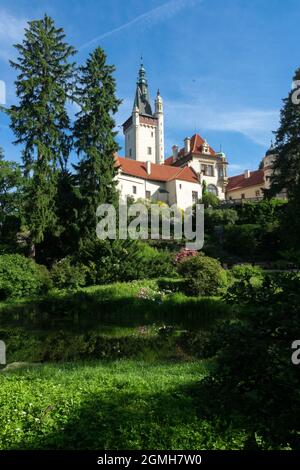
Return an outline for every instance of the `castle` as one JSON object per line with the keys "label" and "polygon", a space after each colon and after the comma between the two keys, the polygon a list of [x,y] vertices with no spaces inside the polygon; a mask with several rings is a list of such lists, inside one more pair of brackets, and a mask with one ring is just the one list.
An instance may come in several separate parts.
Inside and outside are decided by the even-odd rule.
{"label": "castle", "polygon": [[[272,171],[272,163],[276,155],[276,150],[272,145],[263,158],[261,169],[253,171],[248,170],[237,176],[227,178],[227,158],[223,152],[217,152],[198,134],[185,138],[183,148],[173,145],[171,156],[165,159],[164,138],[164,113],[163,100],[158,89],[154,105],[154,113],[152,110],[146,73],[142,63],[139,70],[132,113],[122,126],[125,139],[125,157],[116,156],[116,160],[118,187],[121,196],[124,200],[129,196],[136,200],[141,199],[153,201],[160,201],[170,205],[176,204],[180,209],[186,209],[201,199],[204,188],[215,195],[222,201],[242,202],[246,200],[260,201],[263,197],[263,190],[269,188]],[[285,198],[287,194],[283,193],[277,196]]]}
{"label": "castle", "polygon": [[[264,190],[269,190],[271,183],[271,178],[274,172],[273,167],[274,162],[277,157],[276,149],[271,142],[270,147],[263,158],[259,169],[254,171],[245,170],[245,173],[228,178],[228,184],[226,190],[226,199],[229,201],[240,203],[244,201],[249,201],[258,202],[264,198]],[[287,193],[285,189],[275,196],[281,199],[287,199]]]}
{"label": "castle", "polygon": [[185,138],[183,147],[179,149],[177,145],[173,145],[171,156],[165,159],[164,142],[164,115],[163,100],[158,90],[155,101],[153,113],[150,100],[148,84],[144,67],[140,65],[132,113],[122,126],[125,139],[125,157],[116,156],[118,186],[122,199],[130,196],[136,199],[145,199],[153,201],[161,201],[170,205],[175,204],[182,209],[190,207],[202,197],[203,188],[217,195],[220,200],[224,200],[227,181],[227,160],[225,154],[221,152],[217,152],[198,134]]}

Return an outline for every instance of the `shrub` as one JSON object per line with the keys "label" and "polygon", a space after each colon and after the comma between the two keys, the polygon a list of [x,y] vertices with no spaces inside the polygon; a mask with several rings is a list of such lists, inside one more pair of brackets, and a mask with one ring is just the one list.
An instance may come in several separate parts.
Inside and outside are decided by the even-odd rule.
{"label": "shrub", "polygon": [[191,256],[195,256],[199,254],[198,253],[196,250],[186,248],[182,248],[175,256],[174,260],[175,264],[176,264]]}
{"label": "shrub", "polygon": [[225,286],[227,281],[226,272],[221,266],[218,260],[206,256],[201,253],[194,257],[189,257],[178,264],[178,272],[187,280],[186,285],[186,293],[193,295],[214,295],[218,293],[221,287]]}
{"label": "shrub", "polygon": [[51,282],[49,274],[47,270],[44,266],[36,264],[34,261],[18,254],[9,255],[8,253],[4,255],[0,255],[0,300],[6,300],[12,298],[19,298],[27,296],[43,294],[47,292],[51,286]]}
{"label": "shrub", "polygon": [[207,385],[213,408],[229,413],[232,417],[237,416],[240,421],[245,416],[248,428],[258,435],[265,444],[266,448],[276,448],[280,446],[298,449],[300,444],[299,412],[300,408],[300,382],[299,367],[293,364],[291,358],[293,353],[292,342],[300,337],[299,319],[300,287],[300,276],[293,274],[281,274],[274,278],[266,275],[261,285],[255,287],[248,285],[248,293],[245,297],[244,280],[240,281],[240,292],[244,294],[231,299],[239,310],[239,318],[233,322],[225,322],[211,337],[211,345],[217,360],[217,367]]}
{"label": "shrub", "polygon": [[225,248],[229,250],[230,252],[240,256],[244,256],[248,258],[253,256],[257,254],[259,245],[260,226],[253,224],[247,224],[245,225],[229,225],[225,227],[224,234],[225,238],[224,242]]}
{"label": "shrub", "polygon": [[263,225],[266,223],[279,223],[286,209],[286,201],[278,199],[274,199],[268,200],[267,199],[256,203],[246,202],[237,208],[239,217],[239,223],[244,224],[256,224]]}
{"label": "shrub", "polygon": [[172,263],[171,255],[168,251],[158,250],[141,241],[123,240],[114,240],[112,241],[107,240],[103,241],[98,241],[89,247],[85,251],[81,256],[81,261],[89,268],[88,275],[88,284],[103,284],[118,281],[126,281],[166,276],[170,276],[174,275],[174,267]]}
{"label": "shrub", "polygon": [[214,208],[218,206],[219,205],[219,201],[218,197],[214,194],[210,192],[205,192],[202,197],[201,202],[204,206],[206,208],[212,207]]}
{"label": "shrub", "polygon": [[238,219],[238,215],[236,209],[217,209],[209,208],[205,210],[205,229],[210,232],[215,226],[226,225],[234,225]]}
{"label": "shrub", "polygon": [[239,280],[243,279],[246,276],[255,279],[260,279],[260,281],[263,277],[263,270],[258,266],[254,266],[250,264],[246,263],[244,264],[236,265],[231,268],[231,275],[232,273],[234,279]]}
{"label": "shrub", "polygon": [[67,257],[59,261],[54,264],[51,270],[51,276],[54,286],[63,289],[63,288],[70,289],[75,289],[79,287],[84,286],[86,282],[87,267],[81,264],[72,264],[72,261],[70,257]]}

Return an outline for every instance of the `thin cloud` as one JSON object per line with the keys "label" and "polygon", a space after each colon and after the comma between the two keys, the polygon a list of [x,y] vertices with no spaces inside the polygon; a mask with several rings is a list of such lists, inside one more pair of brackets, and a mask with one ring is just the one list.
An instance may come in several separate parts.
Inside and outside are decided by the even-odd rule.
{"label": "thin cloud", "polygon": [[136,17],[120,26],[104,33],[94,38],[80,46],[78,50],[80,51],[90,46],[95,43],[115,34],[127,29],[128,28],[133,26],[142,24],[143,29],[147,29],[151,27],[160,22],[164,21],[177,14],[182,10],[195,4],[196,0],[171,0],[163,4]]}
{"label": "thin cloud", "polygon": [[19,18],[0,8],[0,58],[7,61],[11,58],[13,51],[13,44],[20,41],[22,39],[27,22],[27,20],[23,18]]}
{"label": "thin cloud", "polygon": [[279,111],[274,109],[268,110],[245,108],[242,109],[224,110],[206,104],[205,106],[202,100],[201,103],[188,104],[180,102],[165,102],[166,118],[166,125],[172,130],[185,130],[199,128],[206,130],[223,131],[235,132],[243,134],[259,145],[264,146],[269,144],[272,131],[277,128],[279,120]]}

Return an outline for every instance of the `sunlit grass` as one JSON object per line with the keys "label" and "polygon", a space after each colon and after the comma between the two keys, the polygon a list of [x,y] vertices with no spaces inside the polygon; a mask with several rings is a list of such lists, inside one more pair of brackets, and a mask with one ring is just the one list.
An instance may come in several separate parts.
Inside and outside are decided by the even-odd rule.
{"label": "sunlit grass", "polygon": [[153,364],[129,360],[122,360],[112,362],[81,364],[48,365],[22,368],[14,371],[1,372],[0,379],[0,448],[98,449],[186,449],[239,448],[243,446],[244,437],[242,433],[232,430],[225,430],[217,423],[212,423],[199,417],[201,413],[201,398],[195,391],[203,378],[208,372],[207,363],[199,361],[184,363],[161,362]]}

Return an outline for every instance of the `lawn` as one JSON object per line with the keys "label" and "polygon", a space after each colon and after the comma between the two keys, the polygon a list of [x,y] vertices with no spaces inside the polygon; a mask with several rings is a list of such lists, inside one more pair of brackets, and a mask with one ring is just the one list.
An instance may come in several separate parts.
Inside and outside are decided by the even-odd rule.
{"label": "lawn", "polygon": [[111,362],[58,364],[37,365],[0,373],[0,449],[215,449],[236,449],[244,447],[245,436],[242,431],[231,429],[226,423],[212,422],[202,417],[203,397],[199,396],[198,390],[202,379],[208,374],[209,364],[202,361],[149,363],[130,360],[120,360]]}
{"label": "lawn", "polygon": [[14,363],[0,373],[0,449],[234,449],[243,447],[246,436],[243,430],[232,428],[225,419],[207,418],[205,407],[206,399],[200,383],[213,366],[213,361],[203,361],[201,353],[207,336],[219,320],[232,315],[231,308],[217,297],[189,297],[176,291],[176,283],[171,280],[154,280],[98,286],[70,292],[53,292],[46,297],[0,304],[0,338],[6,341],[8,362],[20,361],[27,362],[14,370]]}

